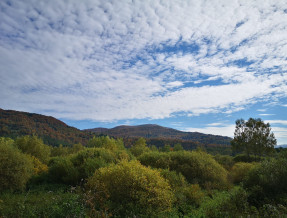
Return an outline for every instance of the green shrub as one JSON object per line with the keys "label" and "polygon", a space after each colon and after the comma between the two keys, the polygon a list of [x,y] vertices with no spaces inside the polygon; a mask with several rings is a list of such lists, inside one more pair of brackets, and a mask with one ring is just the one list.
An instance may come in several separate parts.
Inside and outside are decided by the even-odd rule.
{"label": "green shrub", "polygon": [[50,180],[57,183],[72,184],[77,184],[77,183],[79,180],[79,174],[78,172],[71,161],[69,157],[56,157],[51,159],[49,165],[49,169],[48,173]]}
{"label": "green shrub", "polygon": [[111,150],[123,150],[125,149],[124,144],[122,139],[115,139],[111,138],[108,136],[103,136],[99,137],[94,137],[88,141],[87,147],[94,148],[103,148]]}
{"label": "green shrub", "polygon": [[218,154],[214,156],[214,159],[220,164],[227,170],[230,170],[234,164],[235,163],[233,159],[234,158],[228,155],[220,155]]}
{"label": "green shrub", "polygon": [[15,143],[16,147],[20,149],[23,153],[29,154],[35,157],[44,163],[48,163],[48,162],[50,155],[51,152],[50,147],[44,144],[42,139],[37,138],[39,137],[33,136],[24,136],[19,138],[15,141]]}
{"label": "green shrub", "polygon": [[239,187],[234,188],[228,192],[224,191],[222,192],[218,192],[211,197],[213,198],[207,198],[202,202],[200,207],[196,210],[195,210],[188,216],[193,217],[219,217],[217,218],[224,217],[247,217],[250,213],[249,206],[247,202],[247,198],[248,196],[244,189],[243,189]]}
{"label": "green shrub", "polygon": [[130,152],[136,157],[137,157],[146,152],[148,152],[151,150],[147,147],[146,140],[143,138],[139,138],[135,143],[130,149]]}
{"label": "green shrub", "polygon": [[259,162],[264,160],[264,157],[252,155],[240,154],[238,155],[237,155],[233,158],[234,162],[249,162],[247,163],[255,162]]}
{"label": "green shrub", "polygon": [[167,169],[160,169],[159,171],[162,176],[168,181],[172,188],[173,189],[179,188],[186,187],[188,184],[185,178],[182,174],[175,171],[170,171]]}
{"label": "green shrub", "polygon": [[88,182],[86,186],[87,192],[87,200],[94,211],[93,216],[96,216],[96,212],[101,213],[110,213],[114,216],[128,217],[139,216],[146,216],[159,215],[162,213],[170,210],[174,199],[170,186],[166,180],[162,177],[158,171],[142,166],[139,162],[135,161],[128,162],[124,161],[118,164],[98,169],[92,177],[88,179]]}
{"label": "green shrub", "polygon": [[27,182],[32,175],[34,166],[32,161],[29,156],[22,153],[18,149],[13,146],[13,140],[4,138],[0,138],[0,192],[7,190],[23,190],[25,187]]}
{"label": "green shrub", "polygon": [[286,197],[287,193],[287,159],[280,158],[278,159],[273,159],[267,160],[262,163],[251,170],[244,181],[244,186],[250,193],[249,201],[255,206],[259,206],[263,203],[268,203],[274,199],[283,195]]}
{"label": "green shrub", "polygon": [[155,151],[157,152],[152,152],[144,153],[138,157],[138,159],[142,164],[146,166],[150,166],[154,168],[167,169],[170,167],[171,163],[170,155],[169,153],[159,152]]}
{"label": "green shrub", "polygon": [[233,183],[237,184],[243,181],[244,179],[247,175],[249,171],[257,165],[257,163],[253,163],[237,162],[232,168],[230,174],[231,174],[231,178],[233,182]]}
{"label": "green shrub", "polygon": [[85,179],[93,175],[96,169],[107,166],[112,163],[115,163],[121,160],[121,159],[125,159],[129,160],[129,155],[124,151],[126,150],[119,150],[113,151],[108,149],[102,148],[89,148],[79,152],[71,157],[71,161],[75,167],[78,171],[81,179]]}
{"label": "green shrub", "polygon": [[169,169],[172,171],[175,171],[182,174],[186,178],[189,183],[197,184],[197,183],[206,188],[211,188],[224,189],[228,186],[227,175],[227,171],[218,163],[214,160],[212,156],[204,152],[200,151],[194,151],[190,152],[186,151],[180,151],[178,152],[152,152],[146,153],[142,155],[138,158],[142,164],[156,168]]}
{"label": "green shrub", "polygon": [[99,169],[99,168],[107,166],[112,163],[116,163],[122,160],[130,160],[131,156],[124,150],[112,150],[104,148],[86,148],[88,149],[81,150],[77,153],[68,156],[56,157],[52,158],[49,164],[49,176],[51,181],[67,184],[76,184],[94,174],[95,170]]}
{"label": "green shrub", "polygon": [[202,190],[198,184],[193,184],[183,188],[183,190],[182,190],[187,200],[187,203],[191,205],[193,205],[197,207],[201,204],[202,201],[205,196],[204,192]]}

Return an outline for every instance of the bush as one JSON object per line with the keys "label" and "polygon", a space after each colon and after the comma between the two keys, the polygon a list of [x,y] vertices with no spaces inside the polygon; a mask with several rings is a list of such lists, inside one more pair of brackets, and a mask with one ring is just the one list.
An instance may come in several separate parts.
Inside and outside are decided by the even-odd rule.
{"label": "bush", "polygon": [[174,207],[177,208],[178,214],[180,216],[187,214],[193,210],[194,208],[199,206],[202,200],[205,195],[198,184],[188,184],[184,176],[180,173],[178,173],[174,171],[170,171],[166,169],[163,169],[159,171],[163,177],[168,180],[168,181],[171,186],[175,196],[175,200]]}
{"label": "bush", "polygon": [[51,159],[49,165],[49,169],[48,173],[50,180],[57,183],[72,184],[77,184],[77,183],[79,180],[79,174],[78,172],[71,161],[68,157],[56,157]]}
{"label": "bush", "polygon": [[205,196],[204,192],[203,192],[198,184],[193,184],[183,188],[183,190],[182,190],[186,198],[188,204],[193,205],[196,207],[198,207],[201,203],[203,199]]}
{"label": "bush", "polygon": [[159,152],[150,152],[148,153],[144,153],[138,157],[138,159],[142,164],[146,166],[150,166],[154,168],[167,169],[170,167],[171,163],[170,155],[169,153]]}
{"label": "bush", "polygon": [[134,144],[130,149],[130,152],[136,157],[137,157],[146,152],[148,152],[151,150],[147,147],[146,142],[146,140],[144,138],[140,138],[135,142],[135,146]]}
{"label": "bush", "polygon": [[241,162],[237,162],[232,168],[230,174],[231,174],[231,178],[233,182],[233,183],[237,184],[243,181],[244,179],[247,175],[249,171],[257,165],[256,163],[249,163]]}
{"label": "bush", "polygon": [[273,159],[267,160],[263,162],[259,165],[252,169],[248,174],[244,182],[244,186],[250,193],[249,201],[256,206],[260,205],[263,203],[267,203],[283,195],[286,197],[287,193],[287,159],[278,158],[280,159]]}
{"label": "bush", "polygon": [[249,162],[247,163],[255,162],[259,162],[264,160],[264,157],[252,155],[240,154],[238,155],[237,155],[233,158],[234,162]]}
{"label": "bush", "polygon": [[4,138],[0,138],[0,192],[7,190],[23,190],[25,187],[27,182],[33,173],[33,164],[31,159],[26,155],[22,153],[18,149],[13,146],[13,140]]}
{"label": "bush", "polygon": [[94,137],[88,141],[87,147],[99,148],[103,148],[111,150],[119,150],[117,149],[123,150],[125,149],[124,144],[122,139],[115,139],[111,138],[108,136],[103,136],[99,137]]}
{"label": "bush", "polygon": [[113,151],[108,149],[102,148],[88,148],[76,154],[71,157],[71,161],[78,171],[81,179],[85,179],[94,174],[95,170],[99,169],[99,168],[107,166],[112,163],[116,163],[122,160],[129,160],[131,159],[130,155],[125,151],[127,150],[117,150]]}
{"label": "bush", "polygon": [[239,187],[234,188],[228,192],[224,191],[225,192],[218,192],[213,195],[212,198],[206,198],[199,208],[198,209],[193,211],[189,216],[192,217],[243,217],[247,217],[248,214],[250,214],[249,206],[247,202],[247,198],[248,196],[245,190]]}
{"label": "bush", "polygon": [[175,171],[170,171],[167,169],[163,169],[159,170],[160,174],[168,181],[172,188],[173,189],[175,189],[185,187],[188,185],[185,178],[182,174]]}
{"label": "bush", "polygon": [[40,160],[33,156],[30,156],[30,158],[33,163],[34,169],[33,167],[34,173],[34,175],[38,175],[42,173],[48,172],[48,167],[47,165],[42,163]]}
{"label": "bush", "polygon": [[115,150],[113,151],[109,149],[101,148],[88,148],[78,152],[78,153],[66,156],[52,158],[49,164],[49,176],[51,181],[67,184],[76,184],[83,180],[84,180],[93,175],[96,170],[102,167],[105,167],[112,163],[116,163],[122,160],[130,160],[130,155],[124,150]]}
{"label": "bush", "polygon": [[220,164],[227,170],[230,170],[234,164],[234,161],[232,157],[228,155],[220,155],[218,154],[214,156],[214,159]]}
{"label": "bush", "polygon": [[189,183],[197,184],[197,183],[206,188],[211,188],[224,189],[228,186],[227,175],[227,171],[218,163],[213,159],[211,155],[201,151],[194,151],[190,152],[186,151],[180,151],[178,152],[170,152],[166,153],[154,152],[145,153],[138,158],[142,164],[153,167],[157,168],[168,169],[175,171],[182,174],[186,178]]}
{"label": "bush", "polygon": [[110,213],[115,216],[146,216],[158,215],[162,213],[170,210],[174,199],[170,186],[166,180],[162,177],[158,171],[142,166],[139,162],[135,161],[128,162],[124,161],[121,163],[98,169],[92,177],[88,179],[88,182],[86,187],[87,191],[87,199],[95,213],[95,211],[100,211],[103,213]]}
{"label": "bush", "polygon": [[50,155],[51,152],[50,147],[44,144],[42,139],[37,138],[39,137],[33,136],[25,136],[18,138],[15,142],[16,147],[20,149],[23,153],[29,154],[37,158],[42,162],[44,163],[48,163],[48,162]]}

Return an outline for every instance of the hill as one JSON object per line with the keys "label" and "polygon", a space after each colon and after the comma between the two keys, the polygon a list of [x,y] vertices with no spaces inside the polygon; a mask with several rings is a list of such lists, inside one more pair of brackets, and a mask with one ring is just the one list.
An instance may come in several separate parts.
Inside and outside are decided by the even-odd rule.
{"label": "hill", "polygon": [[206,134],[195,132],[185,132],[157,125],[151,124],[145,124],[147,125],[129,126],[119,126],[111,129],[103,128],[88,129],[84,131],[91,132],[97,134],[108,135],[113,137],[130,138],[134,138],[143,137],[147,139],[166,139],[178,141],[188,141],[197,142],[203,145],[230,145],[231,138],[223,136],[214,135]]}
{"label": "hill", "polygon": [[75,143],[79,143],[86,144],[91,135],[90,133],[82,131],[76,128],[69,126],[63,122],[53,117],[32,113],[22,112],[11,110],[6,110],[0,109],[0,136],[15,138],[19,136],[26,135],[32,135],[34,134],[42,138],[43,138],[44,143],[51,145],[57,145],[61,144],[66,145],[71,145]]}
{"label": "hill", "polygon": [[126,146],[131,146],[140,137],[146,138],[148,145],[154,145],[158,147],[161,147],[167,144],[172,146],[177,143],[180,143],[187,150],[193,149],[199,146],[204,147],[208,150],[212,149],[214,151],[225,147],[230,150],[230,142],[231,138],[222,136],[211,135],[194,132],[186,132],[151,124],[135,126],[119,126],[111,129],[101,128],[82,130],[69,126],[63,122],[53,117],[32,113],[22,112],[11,110],[6,110],[0,109],[0,136],[15,138],[19,136],[28,135],[36,135],[42,138],[45,144],[56,146],[61,144],[69,146],[76,143],[81,143],[84,145],[95,135],[108,135],[117,138],[123,138]]}

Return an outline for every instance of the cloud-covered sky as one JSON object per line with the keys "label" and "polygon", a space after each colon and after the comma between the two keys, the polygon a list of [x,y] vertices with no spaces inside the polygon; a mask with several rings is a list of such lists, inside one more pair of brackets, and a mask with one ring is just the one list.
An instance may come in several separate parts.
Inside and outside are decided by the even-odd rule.
{"label": "cloud-covered sky", "polygon": [[0,7],[0,108],[11,109],[51,115],[81,129],[101,126],[110,127],[122,124],[133,125],[147,123],[154,123],[187,131],[194,131],[222,135],[233,136],[235,120],[240,118],[259,117],[269,122],[278,140],[278,144],[287,143],[287,1],[277,0],[242,1],[238,0],[167,0],[163,1],[153,0],[138,1],[126,0],[82,0],[54,0],[48,1],[28,0],[22,1],[2,0]]}

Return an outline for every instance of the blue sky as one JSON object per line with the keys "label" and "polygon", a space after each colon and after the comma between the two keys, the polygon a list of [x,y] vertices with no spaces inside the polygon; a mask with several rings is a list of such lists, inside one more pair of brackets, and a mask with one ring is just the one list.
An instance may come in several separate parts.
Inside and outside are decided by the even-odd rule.
{"label": "blue sky", "polygon": [[0,108],[10,109],[50,115],[62,120],[68,124],[81,129],[99,127],[113,127],[119,125],[134,125],[152,123],[187,131],[195,131],[220,135],[233,136],[235,119],[261,118],[270,124],[279,144],[287,144],[287,1],[281,1],[194,0],[164,1],[150,0],[142,1],[117,0],[113,1],[85,0],[81,1],[71,0],[62,1],[58,0],[44,1],[32,0],[18,1],[2,0],[0,6]]}

